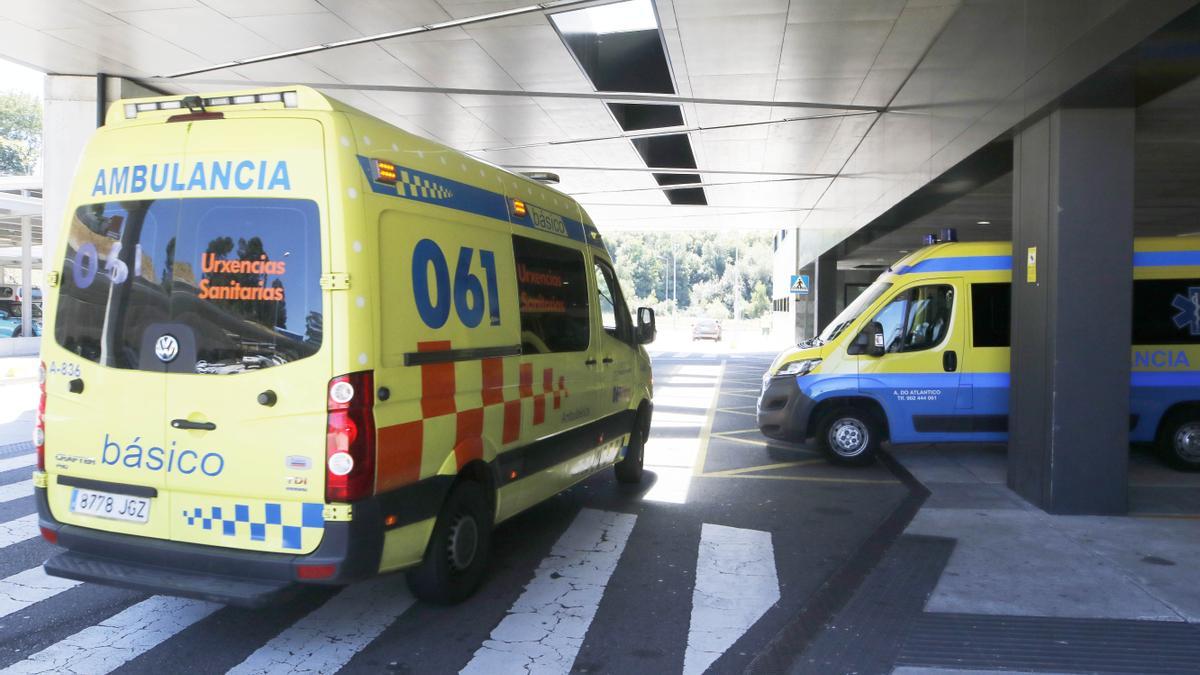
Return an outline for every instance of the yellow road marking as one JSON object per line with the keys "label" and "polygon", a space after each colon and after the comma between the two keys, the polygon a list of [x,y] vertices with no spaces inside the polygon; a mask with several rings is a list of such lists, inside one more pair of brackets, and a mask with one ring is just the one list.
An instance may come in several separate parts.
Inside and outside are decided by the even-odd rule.
{"label": "yellow road marking", "polygon": [[728,408],[717,408],[717,412],[721,412],[735,414],[744,415],[753,417],[757,416],[755,412],[750,412]]}
{"label": "yellow road marking", "polygon": [[764,471],[808,465],[818,463],[822,463],[826,460],[820,459],[804,460],[738,468],[709,472],[702,474],[702,475],[711,477],[716,476],[728,476],[759,471]]}
{"label": "yellow road marking", "polygon": [[769,442],[724,435],[723,433],[713,433],[712,435],[718,437],[719,439],[759,447],[773,447],[796,452],[801,452],[809,454],[818,454],[815,450],[782,443],[783,442]]}
{"label": "yellow road marking", "polygon": [[748,479],[783,480],[810,482],[855,484],[900,485],[900,481],[881,479],[849,479],[806,476],[762,475],[752,474],[739,474],[735,475],[719,474],[702,474],[698,477],[709,478]]}
{"label": "yellow road marking", "polygon": [[712,426],[721,392],[721,388],[726,364],[722,363],[715,385],[711,402],[707,412],[705,421],[699,435],[699,450],[693,466],[693,475],[699,475],[703,473],[707,456],[709,441],[712,434]]}

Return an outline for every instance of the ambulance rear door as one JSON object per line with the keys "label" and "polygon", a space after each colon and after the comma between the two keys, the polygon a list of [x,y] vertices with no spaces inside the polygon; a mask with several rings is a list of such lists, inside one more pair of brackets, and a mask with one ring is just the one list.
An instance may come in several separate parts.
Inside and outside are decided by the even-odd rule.
{"label": "ambulance rear door", "polygon": [[[181,198],[173,262],[169,319],[155,327],[155,339],[172,343],[175,354],[161,354],[167,374],[164,423],[166,443],[175,460],[167,475],[172,540],[269,552],[307,553],[317,548],[323,533],[327,390],[331,376],[330,292],[321,287],[322,273],[329,268],[324,137],[319,121],[295,118],[205,120],[191,124],[185,166],[210,173],[202,179],[215,189]],[[210,172],[230,168],[229,188]]]}

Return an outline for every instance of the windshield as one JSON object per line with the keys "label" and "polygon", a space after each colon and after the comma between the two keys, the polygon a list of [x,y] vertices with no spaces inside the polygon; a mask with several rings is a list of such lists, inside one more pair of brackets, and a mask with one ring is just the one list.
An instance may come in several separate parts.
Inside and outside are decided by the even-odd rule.
{"label": "windshield", "polygon": [[821,344],[827,343],[837,337],[851,324],[872,304],[893,285],[889,282],[878,280],[866,289],[837,316],[819,335],[816,339]]}
{"label": "windshield", "polygon": [[[308,200],[240,198],[187,199],[135,200],[87,205],[77,209],[70,224],[54,333],[58,344],[81,357],[111,367],[141,370],[225,374],[279,365],[315,354],[322,341],[321,252],[317,204]],[[174,348],[158,350],[156,343],[167,336],[174,338]]]}

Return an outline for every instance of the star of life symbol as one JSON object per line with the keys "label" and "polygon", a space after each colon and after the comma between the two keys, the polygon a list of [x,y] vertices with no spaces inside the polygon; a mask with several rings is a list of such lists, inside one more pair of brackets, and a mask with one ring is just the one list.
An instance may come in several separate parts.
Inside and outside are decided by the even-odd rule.
{"label": "star of life symbol", "polygon": [[1189,287],[1187,295],[1180,294],[1176,295],[1172,303],[1172,307],[1180,311],[1174,318],[1175,325],[1179,328],[1188,327],[1190,334],[1194,336],[1200,336],[1200,287]]}

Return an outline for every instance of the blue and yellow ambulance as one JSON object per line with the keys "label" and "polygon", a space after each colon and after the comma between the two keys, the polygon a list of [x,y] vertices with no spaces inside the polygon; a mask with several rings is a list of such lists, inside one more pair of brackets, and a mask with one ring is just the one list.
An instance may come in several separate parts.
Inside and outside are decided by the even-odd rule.
{"label": "blue and yellow ambulance", "polygon": [[51,575],[250,605],[263,604],[303,583],[344,584],[383,572],[404,570],[417,597],[447,603],[467,597],[483,578],[492,526],[610,466],[622,482],[639,481],[652,408],[650,362],[643,345],[654,338],[654,312],[643,308],[633,322],[599,231],[576,201],[544,185],[397,129],[305,87],[118,101],[81,159],[56,251],[47,254],[48,289],[35,483],[43,537],[66,548],[44,565]]}
{"label": "blue and yellow ambulance", "polygon": [[[883,439],[895,443],[1003,441],[1007,438],[1009,399],[1010,331],[1012,259],[1010,243],[943,243],[925,247],[903,258],[885,272],[816,337],[779,355],[766,373],[757,407],[758,428],[769,437],[797,441],[812,438],[832,462],[848,464],[871,463]],[[1180,469],[1200,469],[1200,237],[1137,238],[1134,253],[1131,407],[1131,442],[1155,443],[1167,461]]]}

